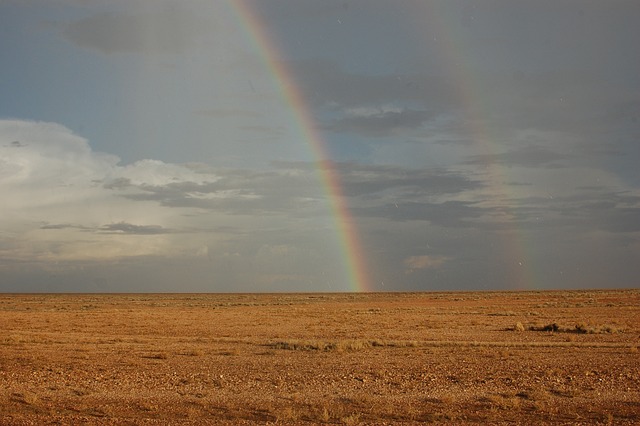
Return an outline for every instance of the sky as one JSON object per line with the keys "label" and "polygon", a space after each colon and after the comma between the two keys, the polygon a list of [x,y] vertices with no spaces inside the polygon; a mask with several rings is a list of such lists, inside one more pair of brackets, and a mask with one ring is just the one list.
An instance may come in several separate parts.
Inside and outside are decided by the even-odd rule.
{"label": "sky", "polygon": [[0,292],[295,292],[513,290],[639,287],[640,265],[640,3],[636,1],[378,0],[110,0],[0,0]]}

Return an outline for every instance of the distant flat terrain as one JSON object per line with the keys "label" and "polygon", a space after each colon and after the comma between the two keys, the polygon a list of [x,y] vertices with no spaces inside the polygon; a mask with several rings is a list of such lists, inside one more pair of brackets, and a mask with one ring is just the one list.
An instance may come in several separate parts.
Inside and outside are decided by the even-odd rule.
{"label": "distant flat terrain", "polygon": [[350,424],[444,423],[453,424],[555,424],[559,423],[640,424],[640,290],[507,292],[318,294],[0,294],[0,425],[82,424],[95,425],[133,424]]}

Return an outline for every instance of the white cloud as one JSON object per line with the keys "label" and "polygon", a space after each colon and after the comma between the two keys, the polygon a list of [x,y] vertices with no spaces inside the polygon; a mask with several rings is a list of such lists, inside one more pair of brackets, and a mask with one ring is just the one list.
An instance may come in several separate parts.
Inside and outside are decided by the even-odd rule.
{"label": "white cloud", "polygon": [[119,169],[118,177],[127,179],[132,185],[139,186],[162,186],[174,183],[188,182],[200,185],[218,180],[218,178],[210,174],[204,174],[186,166],[167,163],[156,160],[145,159],[126,166]]}
{"label": "white cloud", "polygon": [[217,181],[216,175],[198,171],[191,167],[152,160],[145,160],[124,166],[119,165],[119,157],[93,151],[86,140],[60,124],[14,120],[0,120],[0,191],[3,201],[3,214],[0,218],[0,252],[5,260],[34,261],[83,260],[111,259],[131,256],[197,253],[202,244],[201,239],[174,235],[174,230],[184,226],[185,208],[170,208],[153,201],[134,200],[121,196],[132,189],[110,187],[109,183],[123,181],[136,186],[159,186],[186,182],[200,185]]}

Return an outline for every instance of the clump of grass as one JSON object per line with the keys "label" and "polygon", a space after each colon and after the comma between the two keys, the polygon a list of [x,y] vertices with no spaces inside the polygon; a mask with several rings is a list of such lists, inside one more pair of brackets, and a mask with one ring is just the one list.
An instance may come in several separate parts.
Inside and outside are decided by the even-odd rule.
{"label": "clump of grass", "polygon": [[317,340],[296,340],[278,341],[267,345],[275,349],[310,351],[330,351],[345,352],[365,350],[374,347],[396,347],[400,348],[407,347],[417,347],[421,344],[417,341],[391,341],[375,340],[358,339],[354,340],[342,340],[334,342],[321,341]]}
{"label": "clump of grass", "polygon": [[39,400],[38,396],[34,393],[29,391],[23,392],[16,392],[12,394],[10,400],[16,402],[27,405],[35,405]]}
{"label": "clump of grass", "polygon": [[512,410],[520,408],[521,404],[520,399],[517,395],[505,394],[490,394],[481,398],[481,402],[487,403],[493,408],[503,410]]}
{"label": "clump of grass", "polygon": [[327,408],[328,407],[323,407],[319,417],[321,421],[326,422],[328,422],[329,421],[331,417]]}
{"label": "clump of grass", "polygon": [[145,401],[140,401],[134,405],[137,409],[148,412],[158,411],[159,408],[157,404],[153,404],[149,402]]}
{"label": "clump of grass", "polygon": [[156,352],[158,353],[147,354],[142,356],[143,358],[152,359],[159,359],[163,360],[168,359],[168,355],[164,352]]}
{"label": "clump of grass", "polygon": [[539,331],[556,332],[560,330],[560,327],[555,323],[551,323],[553,324],[548,324],[541,327],[530,327],[531,330],[535,331]]}
{"label": "clump of grass", "polygon": [[301,413],[293,407],[287,406],[278,411],[276,416],[277,420],[281,420],[286,422],[290,421],[294,422],[301,419]]}
{"label": "clump of grass", "polygon": [[575,325],[575,329],[577,333],[600,334],[616,334],[622,332],[622,330],[616,327],[611,326],[607,325],[587,327],[584,323]]}
{"label": "clump of grass", "polygon": [[499,312],[489,313],[488,316],[514,316],[518,315],[514,312],[512,311],[506,311],[502,312]]}
{"label": "clump of grass", "polygon": [[548,324],[543,326],[530,326],[528,330],[535,331],[558,332],[565,333],[588,334],[615,334],[623,331],[619,328],[607,325],[597,326],[588,326],[585,322],[575,324],[573,327],[563,327],[555,323]]}
{"label": "clump of grass", "polygon": [[362,340],[349,340],[345,341],[340,341],[335,344],[335,350],[340,352],[357,351],[366,349],[372,346],[370,341]]}
{"label": "clump of grass", "polygon": [[334,350],[336,346],[332,343],[320,341],[305,341],[291,340],[289,341],[279,341],[271,344],[270,346],[275,349],[294,350],[310,351],[314,350],[319,351],[325,351]]}
{"label": "clump of grass", "polygon": [[339,419],[346,425],[356,425],[360,423],[360,414],[358,413],[354,413]]}

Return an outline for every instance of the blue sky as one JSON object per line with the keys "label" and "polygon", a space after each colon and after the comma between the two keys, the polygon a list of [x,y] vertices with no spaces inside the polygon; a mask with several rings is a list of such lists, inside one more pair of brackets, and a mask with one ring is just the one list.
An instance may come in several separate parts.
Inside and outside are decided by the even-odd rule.
{"label": "blue sky", "polygon": [[[637,43],[640,38],[640,5],[634,1],[376,1],[246,1],[276,49],[262,52],[236,2],[181,1],[6,0],[0,3],[0,186],[3,204],[0,220],[0,291],[352,291],[329,198],[314,163],[317,159],[281,86],[294,83],[340,177],[347,203],[355,220],[374,289],[399,291],[635,287],[640,270],[640,66]],[[286,69],[293,80],[281,83],[265,61],[265,52]]]}

